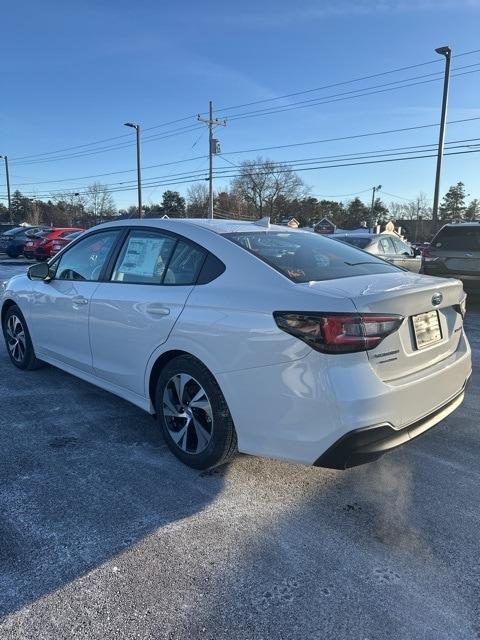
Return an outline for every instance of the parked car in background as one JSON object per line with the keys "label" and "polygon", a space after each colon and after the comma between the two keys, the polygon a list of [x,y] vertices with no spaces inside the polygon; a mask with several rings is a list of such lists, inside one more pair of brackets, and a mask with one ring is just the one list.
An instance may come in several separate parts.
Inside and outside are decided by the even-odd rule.
{"label": "parked car in background", "polygon": [[385,260],[395,265],[416,273],[419,273],[421,266],[421,259],[413,248],[396,236],[387,234],[330,234],[329,237],[335,240],[341,241],[356,247]]}
{"label": "parked car in background", "polygon": [[34,233],[32,233],[25,244],[23,251],[24,257],[28,259],[33,259],[34,257],[36,247],[52,230],[49,226],[49,228],[38,230]]}
{"label": "parked car in background", "polygon": [[16,227],[4,233],[0,236],[0,252],[5,252],[9,257],[14,258],[18,257],[23,253],[25,245],[35,234],[43,228],[35,225],[31,227]]}
{"label": "parked car in background", "polygon": [[55,228],[48,231],[49,232],[34,239],[33,254],[34,258],[40,261],[47,260],[55,255],[59,250],[53,250],[53,245],[73,232],[83,232],[83,229],[79,228]]}
{"label": "parked car in background", "polygon": [[422,261],[422,273],[429,275],[458,278],[463,282],[465,290],[470,293],[480,294],[480,222],[449,223],[440,229],[428,247],[423,250]]}
{"label": "parked car in background", "polygon": [[406,272],[378,257],[310,232],[239,221],[187,219],[121,220],[97,226],[73,241],[48,263],[39,263],[0,286],[0,311],[4,336],[11,362],[20,369],[33,369],[47,362],[122,397],[155,415],[169,447],[185,464],[202,469],[225,463],[237,449],[246,452],[339,469],[365,463],[429,430],[460,405],[471,370],[471,351],[463,329],[464,294],[461,282]]}
{"label": "parked car in background", "polygon": [[51,251],[51,255],[53,256],[55,255],[66,246],[84,232],[80,230],[68,234],[62,237],[55,239],[52,244]]}

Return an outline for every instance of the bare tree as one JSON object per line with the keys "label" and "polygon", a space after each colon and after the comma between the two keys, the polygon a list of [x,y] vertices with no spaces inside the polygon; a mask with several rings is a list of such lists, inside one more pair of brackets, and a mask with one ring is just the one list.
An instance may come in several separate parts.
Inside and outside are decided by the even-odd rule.
{"label": "bare tree", "polygon": [[83,223],[85,218],[86,198],[84,194],[73,191],[66,191],[58,193],[52,194],[51,199],[59,213],[65,220],[64,224],[71,225]]}
{"label": "bare tree", "polygon": [[97,182],[95,182],[87,187],[85,195],[86,210],[94,219],[97,222],[101,220],[105,217],[109,217],[116,214],[116,207],[112,196],[108,190],[107,186]]}
{"label": "bare tree", "polygon": [[232,181],[232,191],[252,209],[260,217],[267,215],[274,219],[277,212],[277,202],[296,199],[306,195],[307,190],[302,180],[288,165],[276,163],[258,156],[255,161],[244,161],[240,167],[240,175]]}
{"label": "bare tree", "polygon": [[208,213],[208,204],[209,194],[208,187],[204,182],[192,184],[187,190],[187,195],[186,199],[187,203],[187,215],[191,217],[206,217]]}

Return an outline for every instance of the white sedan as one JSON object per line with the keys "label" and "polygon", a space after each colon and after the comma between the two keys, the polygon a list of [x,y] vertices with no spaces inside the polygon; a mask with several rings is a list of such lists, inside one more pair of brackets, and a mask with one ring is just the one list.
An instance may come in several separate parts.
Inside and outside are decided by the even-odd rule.
{"label": "white sedan", "polygon": [[423,433],[453,411],[463,401],[465,385],[471,373],[471,353],[463,328],[465,297],[460,281],[412,274],[350,246],[314,234],[267,224],[209,220],[147,220],[126,220],[100,225],[83,234],[50,261],[32,266],[27,275],[16,276],[2,286],[0,301],[2,326],[10,359],[20,369],[33,369],[49,363],[128,400],[156,416],[169,448],[186,464],[201,469],[224,463],[236,450],[334,468],[343,468],[367,462]]}

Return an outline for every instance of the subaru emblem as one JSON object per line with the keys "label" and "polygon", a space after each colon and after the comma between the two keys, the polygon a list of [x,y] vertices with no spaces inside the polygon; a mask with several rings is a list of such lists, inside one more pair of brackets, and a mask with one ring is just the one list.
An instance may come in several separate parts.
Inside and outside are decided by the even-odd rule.
{"label": "subaru emblem", "polygon": [[433,295],[432,300],[431,300],[433,305],[436,306],[440,305],[443,299],[443,295],[440,293],[438,292]]}

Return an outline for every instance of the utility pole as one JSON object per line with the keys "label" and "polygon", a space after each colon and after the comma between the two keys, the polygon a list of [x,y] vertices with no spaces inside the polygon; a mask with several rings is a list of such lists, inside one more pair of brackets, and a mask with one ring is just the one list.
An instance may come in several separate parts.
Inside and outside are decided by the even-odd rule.
{"label": "utility pole", "polygon": [[142,218],[142,198],[141,175],[141,171],[140,148],[140,125],[135,123],[128,122],[124,125],[135,129],[136,133],[136,145],[137,167],[137,180],[138,202],[138,212],[139,218]]}
{"label": "utility pole", "polygon": [[451,56],[451,51],[450,47],[446,46],[435,49],[436,53],[445,56],[445,70],[444,81],[441,116],[438,147],[437,154],[437,160],[434,195],[432,211],[432,218],[434,230],[437,231],[438,221],[439,195],[443,156],[447,111],[449,84]]}
{"label": "utility pole", "polygon": [[370,214],[370,222],[369,227],[373,230],[374,213],[375,197],[376,192],[380,190],[382,187],[382,185],[377,185],[379,186],[374,186],[372,189],[372,198]]}
{"label": "utility pole", "polygon": [[209,119],[202,118],[200,114],[198,116],[198,120],[208,125],[209,131],[209,179],[208,177],[209,185],[209,218],[213,220],[213,155],[218,153],[217,147],[218,141],[213,138],[213,127],[218,126],[226,126],[226,120],[220,120],[217,118],[213,119],[213,106],[212,101],[209,101]]}
{"label": "utility pole", "polygon": [[14,222],[12,221],[11,202],[11,198],[10,185],[9,174],[8,157],[6,156],[1,156],[0,154],[0,158],[4,157],[5,166],[6,182],[7,190],[8,208],[10,220],[10,222]]}

